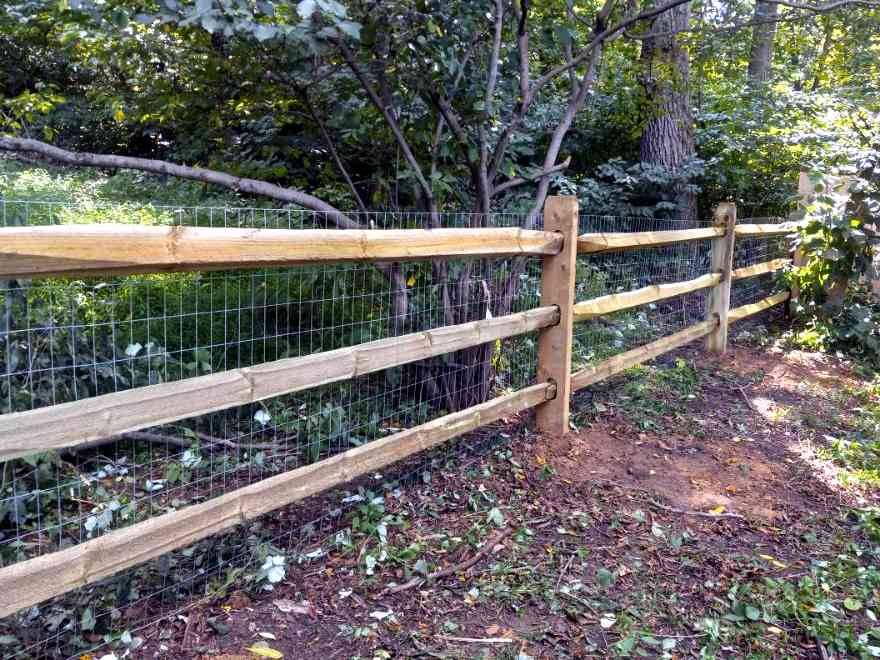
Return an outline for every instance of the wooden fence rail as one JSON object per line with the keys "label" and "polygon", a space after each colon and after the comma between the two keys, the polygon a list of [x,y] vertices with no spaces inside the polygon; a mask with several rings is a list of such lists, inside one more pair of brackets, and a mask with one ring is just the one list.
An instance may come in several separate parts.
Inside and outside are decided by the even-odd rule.
{"label": "wooden fence rail", "polygon": [[75,546],[0,569],[0,617],[7,616],[21,609],[94,582],[272,511],[379,469],[412,455],[436,446],[449,439],[553,399],[556,395],[556,385],[540,383],[526,388],[344,452],[327,459],[282,473],[212,499],[152,518],[127,528],[117,530]]}
{"label": "wooden fence rail", "polygon": [[722,275],[718,273],[710,273],[687,281],[654,285],[650,285],[636,290],[602,296],[588,301],[580,302],[574,305],[574,321],[582,321],[619,311],[715,286],[721,281]]}
{"label": "wooden fence rail", "polygon": [[[539,429],[562,434],[569,428],[569,392],[592,384],[705,336],[710,350],[724,351],[727,325],[786,301],[790,292],[777,293],[755,303],[729,310],[731,281],[774,272],[790,265],[788,258],[732,269],[734,242],[737,237],[781,236],[795,230],[798,225],[737,225],[734,205],[719,207],[714,227],[685,230],[577,235],[577,204],[573,198],[549,198],[545,210],[545,232],[510,229],[394,230],[384,231],[253,230],[120,226],[73,226],[0,229],[0,278],[275,266],[355,260],[373,261],[542,255],[542,307],[524,312],[384,339],[355,346],[0,416],[0,462],[39,452],[68,449],[143,429],[363,375],[533,331],[538,332],[538,369],[536,384],[324,459],[53,553],[0,568],[0,618],[97,581],[363,475],[369,474],[481,426],[535,408]],[[708,288],[706,320],[571,374],[572,323]],[[655,247],[696,240],[712,240],[711,272],[688,281],[654,285],[574,303],[576,255]]]}
{"label": "wooden fence rail", "polygon": [[559,321],[560,313],[557,307],[548,306],[510,315],[379,340],[354,346],[195,377],[122,391],[71,402],[0,416],[0,461],[55,449],[71,448],[104,438],[213,412],[360,376],[408,363],[553,326]]}
{"label": "wooden fence rail", "polygon": [[102,225],[67,225],[1,228],[0,249],[0,279],[70,275],[114,275],[135,273],[268,267],[360,260],[387,261],[461,257],[558,254],[563,240],[559,233],[510,228],[491,228],[372,230],[306,230],[211,228],[106,224]]}
{"label": "wooden fence rail", "polygon": [[618,251],[641,248],[664,246],[683,242],[715,238],[724,235],[724,228],[712,227],[676,230],[644,232],[594,233],[584,234],[578,237],[578,252],[587,254]]}
{"label": "wooden fence rail", "polygon": [[794,233],[803,226],[803,222],[783,222],[781,223],[743,224],[738,225],[735,229],[735,233],[737,237],[767,237],[788,235]]}

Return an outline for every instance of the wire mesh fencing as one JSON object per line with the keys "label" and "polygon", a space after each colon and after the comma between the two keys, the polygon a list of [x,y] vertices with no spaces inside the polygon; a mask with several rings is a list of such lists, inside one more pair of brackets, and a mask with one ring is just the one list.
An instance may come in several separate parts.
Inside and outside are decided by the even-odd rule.
{"label": "wire mesh fencing", "polygon": [[[381,267],[358,263],[246,271],[0,282],[0,414],[14,413],[281,359],[308,355],[379,339],[531,309],[540,305],[540,261],[534,258],[399,262]],[[384,371],[105,440],[71,451],[36,455],[4,463],[0,505],[0,565],[7,566],[58,550],[328,457],[532,383],[536,373],[536,332]],[[314,558],[322,554],[320,539],[346,543],[344,511],[367,498],[383,497],[401,478],[417,476],[444,451],[361,481],[362,491],[348,487],[191,546],[0,621],[0,632],[17,640],[11,655],[67,657],[96,646],[110,630],[134,630],[196,598],[213,593],[241,574],[257,575],[267,557]],[[282,209],[122,208],[7,201],[0,204],[4,226],[83,222],[132,222],[197,226],[276,228],[339,228],[354,225],[370,229],[521,225],[523,216],[509,215],[369,213],[337,217]]]}
{"label": "wire mesh fencing", "polygon": [[[734,269],[782,258],[792,257],[791,237],[783,234],[766,237],[738,237],[735,243],[734,260]],[[776,273],[766,274],[734,281],[731,290],[731,308],[756,302],[784,288],[781,280],[782,271]],[[746,218],[738,222],[744,223],[777,224],[784,222],[784,218],[777,217]]]}
{"label": "wire mesh fencing", "polygon": [[[344,264],[205,273],[179,273],[79,279],[8,280],[0,282],[0,414],[16,413],[333,349],[535,308],[540,305],[540,259],[523,257],[384,264]],[[10,566],[195,503],[204,502],[288,470],[313,463],[534,382],[537,368],[537,333],[529,333],[439,357],[91,443],[74,451],[52,452],[3,463],[0,484],[0,566]],[[98,647],[125,630],[134,632],[200,598],[216,596],[240,583],[263,584],[288,561],[307,561],[351,544],[350,511],[392,497],[400,482],[427,477],[430,466],[492,444],[492,432],[480,434],[222,533],[1,620],[0,633],[16,641],[2,651],[17,657],[68,657]],[[215,208],[0,201],[0,226],[112,222],[210,227],[385,229],[524,225],[524,215],[378,213],[331,215],[276,208]],[[709,271],[709,240],[578,258],[576,300],[694,278]],[[575,324],[572,368],[576,370],[704,319],[705,290]],[[685,228],[679,220],[582,216],[580,232],[647,231]],[[783,242],[738,240],[735,267],[782,256]],[[748,280],[737,305],[764,291]]]}
{"label": "wire mesh fencing", "polygon": [[[710,241],[693,241],[664,246],[578,256],[576,300],[581,301],[600,296],[634,290],[651,285],[689,280],[709,272]],[[577,370],[651,341],[702,320],[705,315],[705,291],[696,291],[685,295],[617,312],[574,325],[573,367]],[[585,215],[580,220],[580,233],[661,231],[689,228],[689,224],[678,219],[636,218],[623,218]]]}

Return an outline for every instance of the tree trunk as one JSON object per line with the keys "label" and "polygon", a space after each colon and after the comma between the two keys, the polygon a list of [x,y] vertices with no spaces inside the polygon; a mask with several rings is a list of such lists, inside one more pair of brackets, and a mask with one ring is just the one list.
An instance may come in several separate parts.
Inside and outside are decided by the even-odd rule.
{"label": "tree trunk", "polygon": [[762,0],[757,0],[754,13],[754,22],[748,68],[748,77],[750,82],[755,83],[765,82],[769,77],[772,58],[774,41],[777,23],[775,22],[779,11],[779,4],[774,2],[766,2]]}
{"label": "tree trunk", "polygon": [[[642,79],[648,98],[650,116],[643,130],[640,145],[640,160],[663,165],[674,173],[695,156],[692,115],[689,96],[689,55],[680,42],[680,33],[688,28],[690,17],[690,4],[683,4],[661,14],[654,20],[650,30],[651,35],[644,40],[641,53]],[[693,193],[680,189],[676,193],[682,219],[693,225],[697,218],[696,199]]]}

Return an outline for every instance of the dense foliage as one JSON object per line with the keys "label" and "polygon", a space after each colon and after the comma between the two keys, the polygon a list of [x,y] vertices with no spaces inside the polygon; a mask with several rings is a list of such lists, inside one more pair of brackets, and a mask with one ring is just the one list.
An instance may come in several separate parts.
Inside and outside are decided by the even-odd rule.
{"label": "dense foliage", "polygon": [[[322,0],[238,2],[233,0],[70,2],[17,1],[0,18],[2,130],[80,150],[148,156],[201,165],[301,188],[344,210],[358,207],[476,209],[531,209],[543,181],[553,190],[579,193],[586,208],[597,213],[676,215],[676,192],[684,185],[698,194],[700,215],[707,218],[715,202],[733,198],[751,215],[788,213],[799,170],[839,166],[845,144],[876,119],[878,105],[877,8],[845,4],[834,11],[782,8],[765,81],[749,80],[752,6],[733,0],[719,6],[690,2],[690,25],[676,36],[689,52],[689,72],[647,70],[639,49],[655,18],[635,22],[590,50],[602,28],[619,25],[651,7],[557,0],[532,6],[527,2],[383,2],[380,9],[370,2]],[[651,89],[666,75],[690,95],[695,148],[690,161],[670,172],[661,165],[638,162],[645,125],[660,111]],[[584,92],[568,130],[559,131],[574,95]],[[543,178],[538,175],[571,157],[571,163]]]}

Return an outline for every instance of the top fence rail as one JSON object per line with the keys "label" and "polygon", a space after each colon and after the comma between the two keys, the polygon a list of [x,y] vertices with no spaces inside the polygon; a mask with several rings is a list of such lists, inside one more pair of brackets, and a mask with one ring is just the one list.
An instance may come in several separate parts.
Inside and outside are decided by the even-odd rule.
{"label": "top fence rail", "polygon": [[283,266],[350,261],[375,261],[379,262],[459,257],[496,257],[558,254],[562,246],[562,237],[557,233],[511,228],[360,230],[353,229],[330,232],[312,229],[294,230],[135,226],[110,224],[106,225],[71,225],[36,227],[8,227],[3,229],[3,240],[0,244],[0,278],[95,274],[116,274]]}

